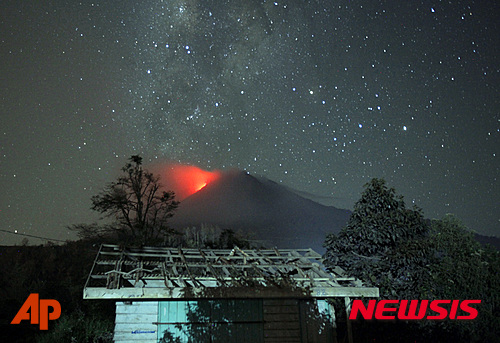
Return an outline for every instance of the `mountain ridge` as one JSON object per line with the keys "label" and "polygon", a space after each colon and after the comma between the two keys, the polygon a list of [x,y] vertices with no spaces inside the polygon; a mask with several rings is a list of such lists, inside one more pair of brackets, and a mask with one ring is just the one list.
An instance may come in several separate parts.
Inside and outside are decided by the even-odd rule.
{"label": "mountain ridge", "polygon": [[233,170],[222,173],[221,177],[207,185],[199,191],[183,200],[171,221],[172,226],[177,229],[204,224],[227,228],[255,235],[256,239],[264,241],[280,248],[312,248],[319,252],[325,251],[322,246],[327,233],[337,233],[346,224],[351,212],[330,206],[323,205],[294,193],[288,188],[266,178],[253,176],[243,171]]}
{"label": "mountain ridge", "polygon": [[[181,201],[177,211],[171,220],[171,226],[176,229],[182,229],[188,227],[201,227],[201,225],[210,225],[241,232],[269,247],[275,246],[281,248],[311,248],[320,253],[325,251],[323,243],[328,233],[338,233],[347,223],[352,211],[325,205],[305,197],[299,192],[263,177],[254,176],[239,170],[223,171],[220,176],[200,190]],[[500,250],[500,239],[496,237],[490,237],[475,233],[475,237],[482,245],[490,244]]]}

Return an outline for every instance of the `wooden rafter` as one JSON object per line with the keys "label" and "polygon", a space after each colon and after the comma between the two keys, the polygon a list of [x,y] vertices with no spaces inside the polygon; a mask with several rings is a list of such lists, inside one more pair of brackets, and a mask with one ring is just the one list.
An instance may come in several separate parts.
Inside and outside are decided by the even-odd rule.
{"label": "wooden rafter", "polygon": [[262,296],[265,292],[276,293],[272,289],[285,288],[295,289],[306,286],[314,297],[346,296],[378,296],[378,289],[363,287],[360,281],[346,275],[342,269],[336,267],[331,274],[325,270],[322,264],[321,255],[310,249],[270,249],[266,250],[250,249],[246,250],[236,247],[232,249],[193,249],[149,247],[124,249],[115,245],[102,245],[86,284],[84,292],[84,298],[99,298],[150,297],[156,298],[167,297],[182,297],[182,294],[198,294],[200,290],[240,288],[248,287],[249,284],[262,288],[259,293],[251,296]]}

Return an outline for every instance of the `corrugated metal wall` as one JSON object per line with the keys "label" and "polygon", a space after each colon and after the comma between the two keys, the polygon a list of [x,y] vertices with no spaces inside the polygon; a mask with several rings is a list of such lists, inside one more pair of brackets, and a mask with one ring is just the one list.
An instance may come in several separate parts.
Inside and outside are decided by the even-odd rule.
{"label": "corrugated metal wall", "polygon": [[126,343],[149,342],[157,342],[157,331],[158,327],[152,323],[157,322],[158,314],[158,301],[138,301],[134,302],[116,302],[116,313],[114,339],[115,342]]}

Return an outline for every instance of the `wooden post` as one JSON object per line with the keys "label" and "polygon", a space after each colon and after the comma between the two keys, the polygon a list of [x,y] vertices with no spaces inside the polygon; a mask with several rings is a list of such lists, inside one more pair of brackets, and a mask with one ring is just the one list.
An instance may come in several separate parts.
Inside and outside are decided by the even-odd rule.
{"label": "wooden post", "polygon": [[349,317],[351,310],[351,302],[349,297],[345,297],[346,317],[346,325],[347,329],[348,341],[349,343],[353,343],[353,338],[351,322],[350,323]]}

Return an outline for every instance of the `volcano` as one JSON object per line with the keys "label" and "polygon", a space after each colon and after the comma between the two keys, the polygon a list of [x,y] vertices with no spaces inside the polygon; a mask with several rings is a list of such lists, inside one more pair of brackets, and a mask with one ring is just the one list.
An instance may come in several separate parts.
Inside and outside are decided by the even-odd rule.
{"label": "volcano", "polygon": [[219,177],[208,183],[198,191],[181,201],[180,206],[171,220],[171,226],[177,229],[195,226],[199,227],[203,224],[216,226],[243,232],[267,247],[290,248],[312,248],[319,252],[325,252],[322,246],[327,233],[338,233],[347,222],[350,215],[350,211],[323,205],[301,196],[289,189],[265,178],[252,176],[242,171],[234,170],[220,173]]}

